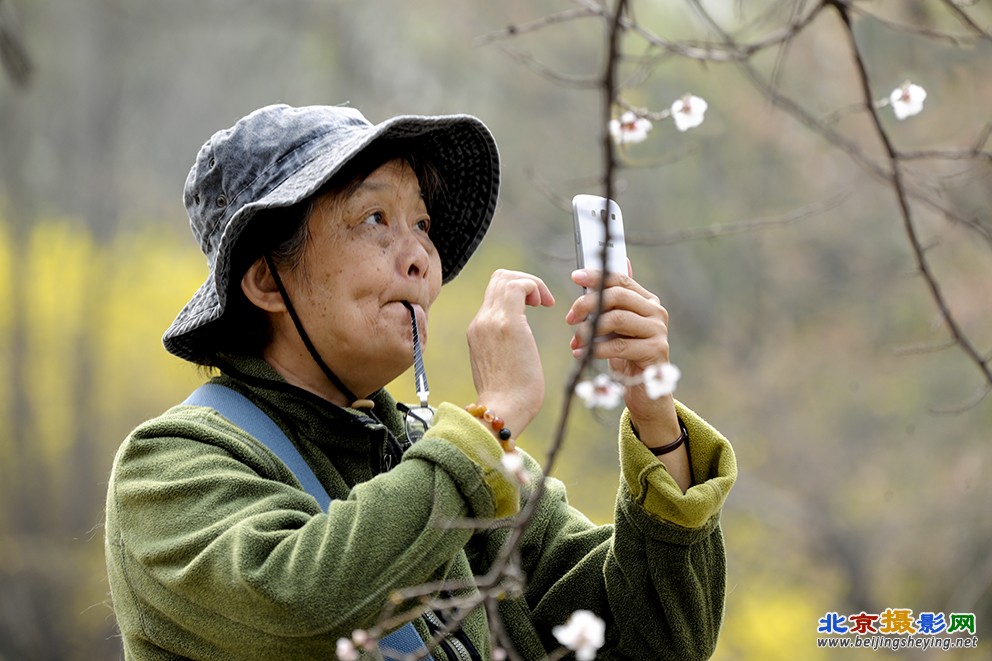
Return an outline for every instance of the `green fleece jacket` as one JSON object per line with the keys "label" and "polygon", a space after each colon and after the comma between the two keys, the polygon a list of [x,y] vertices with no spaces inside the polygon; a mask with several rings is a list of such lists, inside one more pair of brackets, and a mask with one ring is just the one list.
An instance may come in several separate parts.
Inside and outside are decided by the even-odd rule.
{"label": "green fleece jacket", "polygon": [[[238,376],[223,375],[216,380],[248,396],[287,433],[334,501],[324,512],[293,475],[266,447],[211,409],[180,404],[135,429],[118,450],[109,482],[106,517],[106,558],[113,601],[127,659],[334,659],[336,640],[373,626],[396,590],[440,580],[471,594],[474,577],[484,574],[508,535],[506,528],[472,529],[451,523],[467,519],[490,520],[516,513],[541,475],[537,463],[525,457],[532,483],[519,489],[497,468],[502,449],[489,432],[461,407],[442,403],[431,428],[389,472],[378,472],[389,434],[402,435],[402,418],[385,390],[374,395],[376,420],[356,410],[338,408],[285,382],[261,360],[240,362]],[[522,659],[541,659],[558,646],[550,630],[579,608],[591,610],[606,621],[606,641],[598,659],[699,659],[712,655],[722,619],[726,564],[718,514],[737,473],[731,446],[718,432],[680,404],[679,414],[687,428],[695,485],[684,495],[664,467],[634,436],[626,412],[621,420],[619,437],[621,476],[614,525],[596,526],[568,504],[563,484],[551,478],[522,542],[522,569],[528,580],[523,593],[500,601],[499,616]],[[491,658],[490,625],[485,609],[477,608],[464,619],[463,630],[485,660]],[[414,621],[423,638],[429,634],[421,618]],[[439,647],[434,659],[446,658]]]}

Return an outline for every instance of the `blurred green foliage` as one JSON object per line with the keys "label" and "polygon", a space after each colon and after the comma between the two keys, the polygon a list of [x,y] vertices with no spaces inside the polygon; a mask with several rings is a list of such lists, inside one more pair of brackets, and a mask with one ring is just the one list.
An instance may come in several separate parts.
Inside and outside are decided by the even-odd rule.
{"label": "blurred green foliage", "polygon": [[[433,307],[426,360],[433,400],[466,404],[474,396],[464,334],[494,268],[526,269],[546,279],[559,303],[530,313],[549,387],[543,412],[519,442],[541,460],[557,427],[572,362],[563,316],[578,291],[568,278],[574,258],[567,201],[573,193],[600,191],[602,24],[594,19],[566,22],[483,46],[473,40],[511,24],[525,25],[572,6],[569,2],[331,2],[169,2],[39,0],[16,4],[36,69],[27,92],[0,82],[0,475],[0,659],[119,657],[103,569],[100,508],[115,447],[134,425],[181,400],[205,375],[164,353],[159,336],[207,273],[187,229],[178,193],[197,148],[214,131],[263,103],[352,103],[376,121],[398,113],[471,112],[492,126],[503,155],[504,186],[494,226],[479,253]],[[958,350],[907,354],[896,349],[944,338],[922,281],[915,275],[891,190],[867,177],[847,156],[774,107],[743,80],[739,69],[666,57],[629,93],[628,100],[658,110],[688,90],[710,101],[705,124],[685,135],[659,122],[647,142],[624,150],[617,194],[625,216],[635,277],[660,296],[671,314],[672,358],[684,372],[677,396],[732,438],[742,474],[723,514],[729,566],[727,616],[717,659],[831,658],[815,648],[817,619],[828,612],[879,612],[888,607],[976,613],[981,640],[992,617],[992,521],[987,512],[992,496],[992,402],[988,399],[957,414],[932,412],[964,402],[981,382]],[[955,43],[891,29],[878,19],[858,15],[855,33],[869,46],[869,67],[880,97],[910,76],[930,91],[925,113],[904,123],[884,119],[901,149],[968,148],[990,119],[992,49],[987,42]],[[992,249],[968,231],[921,207],[916,215],[945,292],[979,347],[992,347]],[[782,53],[762,53],[753,62],[767,74],[778,68],[780,89],[823,116],[858,100],[848,53],[835,22],[825,18]],[[615,412],[594,412],[575,405],[555,475],[567,483],[572,501],[595,521],[610,522],[618,481]],[[989,163],[908,165],[909,176],[988,222],[992,193]],[[702,39],[701,24],[682,3],[634,3],[638,19],[674,39]],[[962,32],[937,2],[859,2],[901,23]],[[741,221],[782,217],[807,208],[805,217],[759,231],[723,235],[719,230]],[[878,156],[862,114],[839,119],[837,128]],[[399,399],[413,400],[412,376],[405,374],[390,387]],[[503,49],[525,54],[561,76],[542,76]],[[675,233],[716,228],[713,239],[675,240]],[[985,658],[988,642],[977,653],[947,653],[945,658]],[[732,3],[754,13],[777,3]],[[875,652],[843,652],[842,658],[866,658]],[[988,6],[973,9],[989,25]]]}

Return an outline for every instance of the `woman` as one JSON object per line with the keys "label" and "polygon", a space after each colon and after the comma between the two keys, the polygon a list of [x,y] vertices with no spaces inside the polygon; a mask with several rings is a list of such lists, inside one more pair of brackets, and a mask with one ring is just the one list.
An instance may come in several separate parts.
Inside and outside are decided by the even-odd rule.
{"label": "woman", "polygon": [[[127,659],[329,659],[357,631],[375,630],[384,612],[396,612],[390,596],[426,583],[462,602],[478,594],[472,578],[487,573],[507,538],[507,529],[489,522],[518,513],[540,478],[540,466],[512,446],[541,408],[545,387],[538,352],[524,313],[527,306],[552,306],[554,296],[539,278],[520,272],[496,271],[468,332],[477,407],[441,403],[421,438],[383,387],[410,366],[427,336],[429,307],[480,243],[495,210],[499,175],[496,146],[487,128],[472,116],[398,117],[374,126],[350,108],[269,106],[254,112],[204,144],[187,179],[184,198],[194,233],[208,259],[210,276],[165,334],[165,348],[181,358],[221,370],[214,383],[247,399],[253,418],[272,421],[305,466],[296,466],[259,433],[195,399],[137,427],[117,453],[108,491],[106,554],[113,599]],[[718,513],[736,473],[732,451],[721,435],[671,397],[650,399],[641,386],[630,386],[619,432],[622,477],[615,526],[595,526],[567,504],[562,483],[550,479],[520,545],[525,587],[500,601],[498,614],[426,612],[401,630],[420,641],[443,638],[432,658],[491,658],[496,648],[512,646],[523,659],[540,659],[559,646],[552,631],[578,609],[592,611],[607,624],[600,658],[706,658],[714,648],[722,616],[725,568]],[[631,377],[668,359],[667,314],[656,298],[629,276],[608,279],[599,333],[624,336],[595,343],[594,353]],[[571,345],[577,355],[586,349],[581,323],[593,310],[593,296],[583,294],[568,309],[564,320],[578,329]],[[523,458],[524,481],[500,468],[506,451]],[[598,274],[575,272],[575,284],[594,288]],[[418,369],[418,389],[426,400],[426,377]],[[383,652],[402,646],[386,639]]]}

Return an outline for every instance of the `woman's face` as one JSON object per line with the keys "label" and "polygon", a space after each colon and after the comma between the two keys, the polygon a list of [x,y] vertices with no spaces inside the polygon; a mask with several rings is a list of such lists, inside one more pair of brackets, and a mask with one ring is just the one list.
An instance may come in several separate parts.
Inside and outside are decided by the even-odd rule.
{"label": "woman's face", "polygon": [[426,344],[428,311],[441,289],[442,276],[440,258],[429,235],[430,221],[416,174],[406,160],[398,159],[385,163],[357,185],[319,197],[308,220],[309,238],[300,264],[283,275],[286,286],[306,330],[324,360],[360,397],[382,387],[409,367],[413,361],[410,311],[401,302],[409,300],[416,312],[421,340]]}

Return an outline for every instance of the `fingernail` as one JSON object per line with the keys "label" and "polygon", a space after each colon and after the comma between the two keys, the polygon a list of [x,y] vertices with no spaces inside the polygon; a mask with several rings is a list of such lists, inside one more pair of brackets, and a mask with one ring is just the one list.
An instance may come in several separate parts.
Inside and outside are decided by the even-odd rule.
{"label": "fingernail", "polygon": [[572,272],[572,280],[580,284],[584,282],[588,282],[589,278],[588,272],[584,269],[579,269]]}

